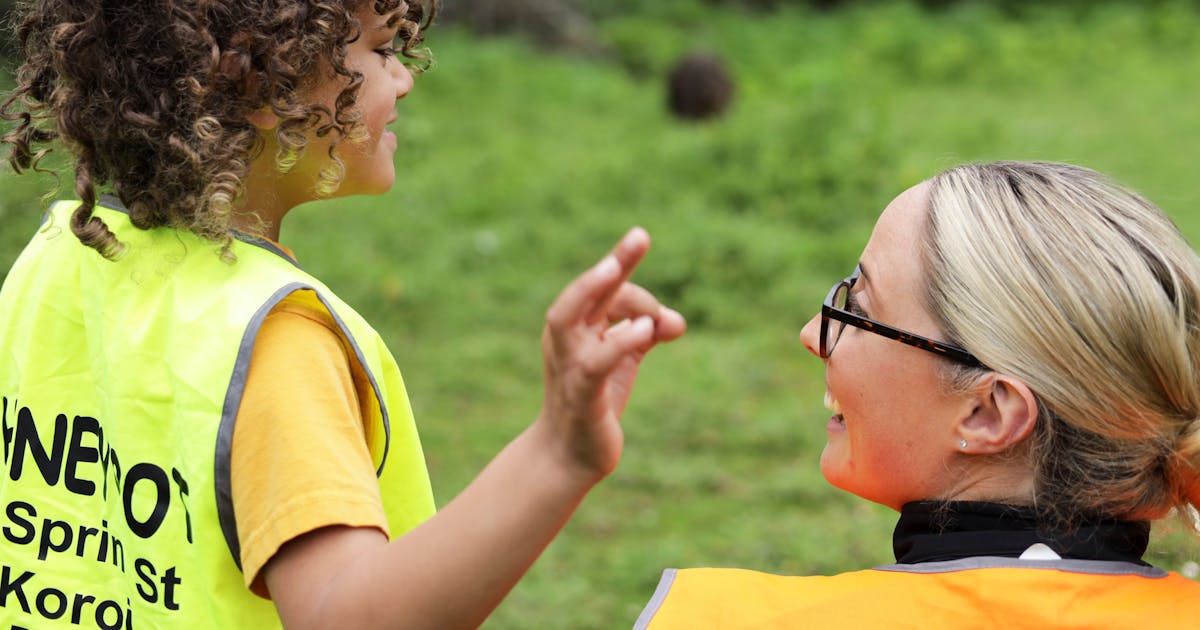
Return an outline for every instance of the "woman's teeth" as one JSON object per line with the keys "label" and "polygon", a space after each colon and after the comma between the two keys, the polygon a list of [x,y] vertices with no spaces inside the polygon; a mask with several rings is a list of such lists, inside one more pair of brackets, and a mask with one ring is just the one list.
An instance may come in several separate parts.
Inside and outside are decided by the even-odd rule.
{"label": "woman's teeth", "polygon": [[840,405],[830,392],[826,391],[824,398],[824,406],[836,415],[840,416],[842,412],[841,411]]}

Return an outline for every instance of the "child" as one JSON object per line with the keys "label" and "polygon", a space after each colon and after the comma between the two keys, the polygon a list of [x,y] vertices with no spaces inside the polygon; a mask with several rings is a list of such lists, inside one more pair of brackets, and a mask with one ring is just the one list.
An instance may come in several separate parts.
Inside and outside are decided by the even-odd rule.
{"label": "child", "polygon": [[419,444],[397,365],[375,331],[276,244],[281,220],[294,206],[317,198],[386,192],[394,183],[394,102],[412,90],[413,76],[396,53],[420,61],[416,48],[437,7],[390,0],[228,0],[101,3],[94,0],[40,0],[23,4],[17,36],[24,58],[16,88],[0,111],[15,124],[4,136],[15,170],[36,169],[50,142],[59,141],[75,155],[77,201],[56,203],[5,281],[0,297],[0,388],[6,473],[0,479],[0,610],[11,627],[155,628],[308,627],[477,627],[564,525],[589,488],[613,470],[622,452],[621,415],[644,353],[684,333],[683,318],[627,279],[650,245],[646,232],[634,228],[601,262],[567,286],[548,311],[543,339],[545,403],[535,421],[500,453],[467,489],[436,515]]}

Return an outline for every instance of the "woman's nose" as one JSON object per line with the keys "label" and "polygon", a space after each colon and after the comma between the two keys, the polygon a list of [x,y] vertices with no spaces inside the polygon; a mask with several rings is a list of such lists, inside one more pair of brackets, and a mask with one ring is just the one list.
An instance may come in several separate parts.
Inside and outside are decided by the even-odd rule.
{"label": "woman's nose", "polygon": [[811,318],[803,327],[799,336],[807,350],[814,355],[820,357],[820,349],[819,340],[821,315],[818,313]]}

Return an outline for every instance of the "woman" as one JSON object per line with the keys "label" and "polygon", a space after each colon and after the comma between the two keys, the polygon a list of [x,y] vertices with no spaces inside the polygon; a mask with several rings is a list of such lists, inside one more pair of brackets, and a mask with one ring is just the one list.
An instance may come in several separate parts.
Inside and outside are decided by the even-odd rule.
{"label": "woman", "polygon": [[712,569],[668,570],[637,628],[919,627],[1195,627],[1200,617],[1200,584],[1143,562],[1151,521],[1200,506],[1200,260],[1162,211],[1083,167],[1040,163],[996,163],[956,167],[903,193],[884,210],[853,274],[835,286],[801,336],[807,349],[825,361],[829,420],[820,469],[830,484],[901,512],[894,539],[897,564],[829,577],[783,577],[748,571]]}

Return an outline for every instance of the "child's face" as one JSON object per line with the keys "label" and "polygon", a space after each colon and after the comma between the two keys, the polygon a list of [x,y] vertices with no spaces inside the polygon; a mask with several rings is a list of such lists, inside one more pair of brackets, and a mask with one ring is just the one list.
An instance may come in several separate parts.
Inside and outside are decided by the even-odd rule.
{"label": "child's face", "polygon": [[[369,6],[357,13],[362,25],[362,35],[348,46],[346,67],[362,74],[363,80],[357,95],[357,107],[362,114],[360,131],[345,139],[335,148],[335,154],[344,161],[345,177],[333,195],[338,197],[361,194],[380,194],[390,189],[395,179],[394,154],[397,148],[397,137],[385,127],[397,118],[395,101],[407,95],[413,87],[413,76],[397,56],[393,46],[397,30],[387,25],[387,16],[377,15]],[[312,102],[324,103],[333,110],[336,97],[347,81],[341,76],[313,87],[308,95]],[[322,165],[326,163],[330,139],[311,137],[306,154]]]}

